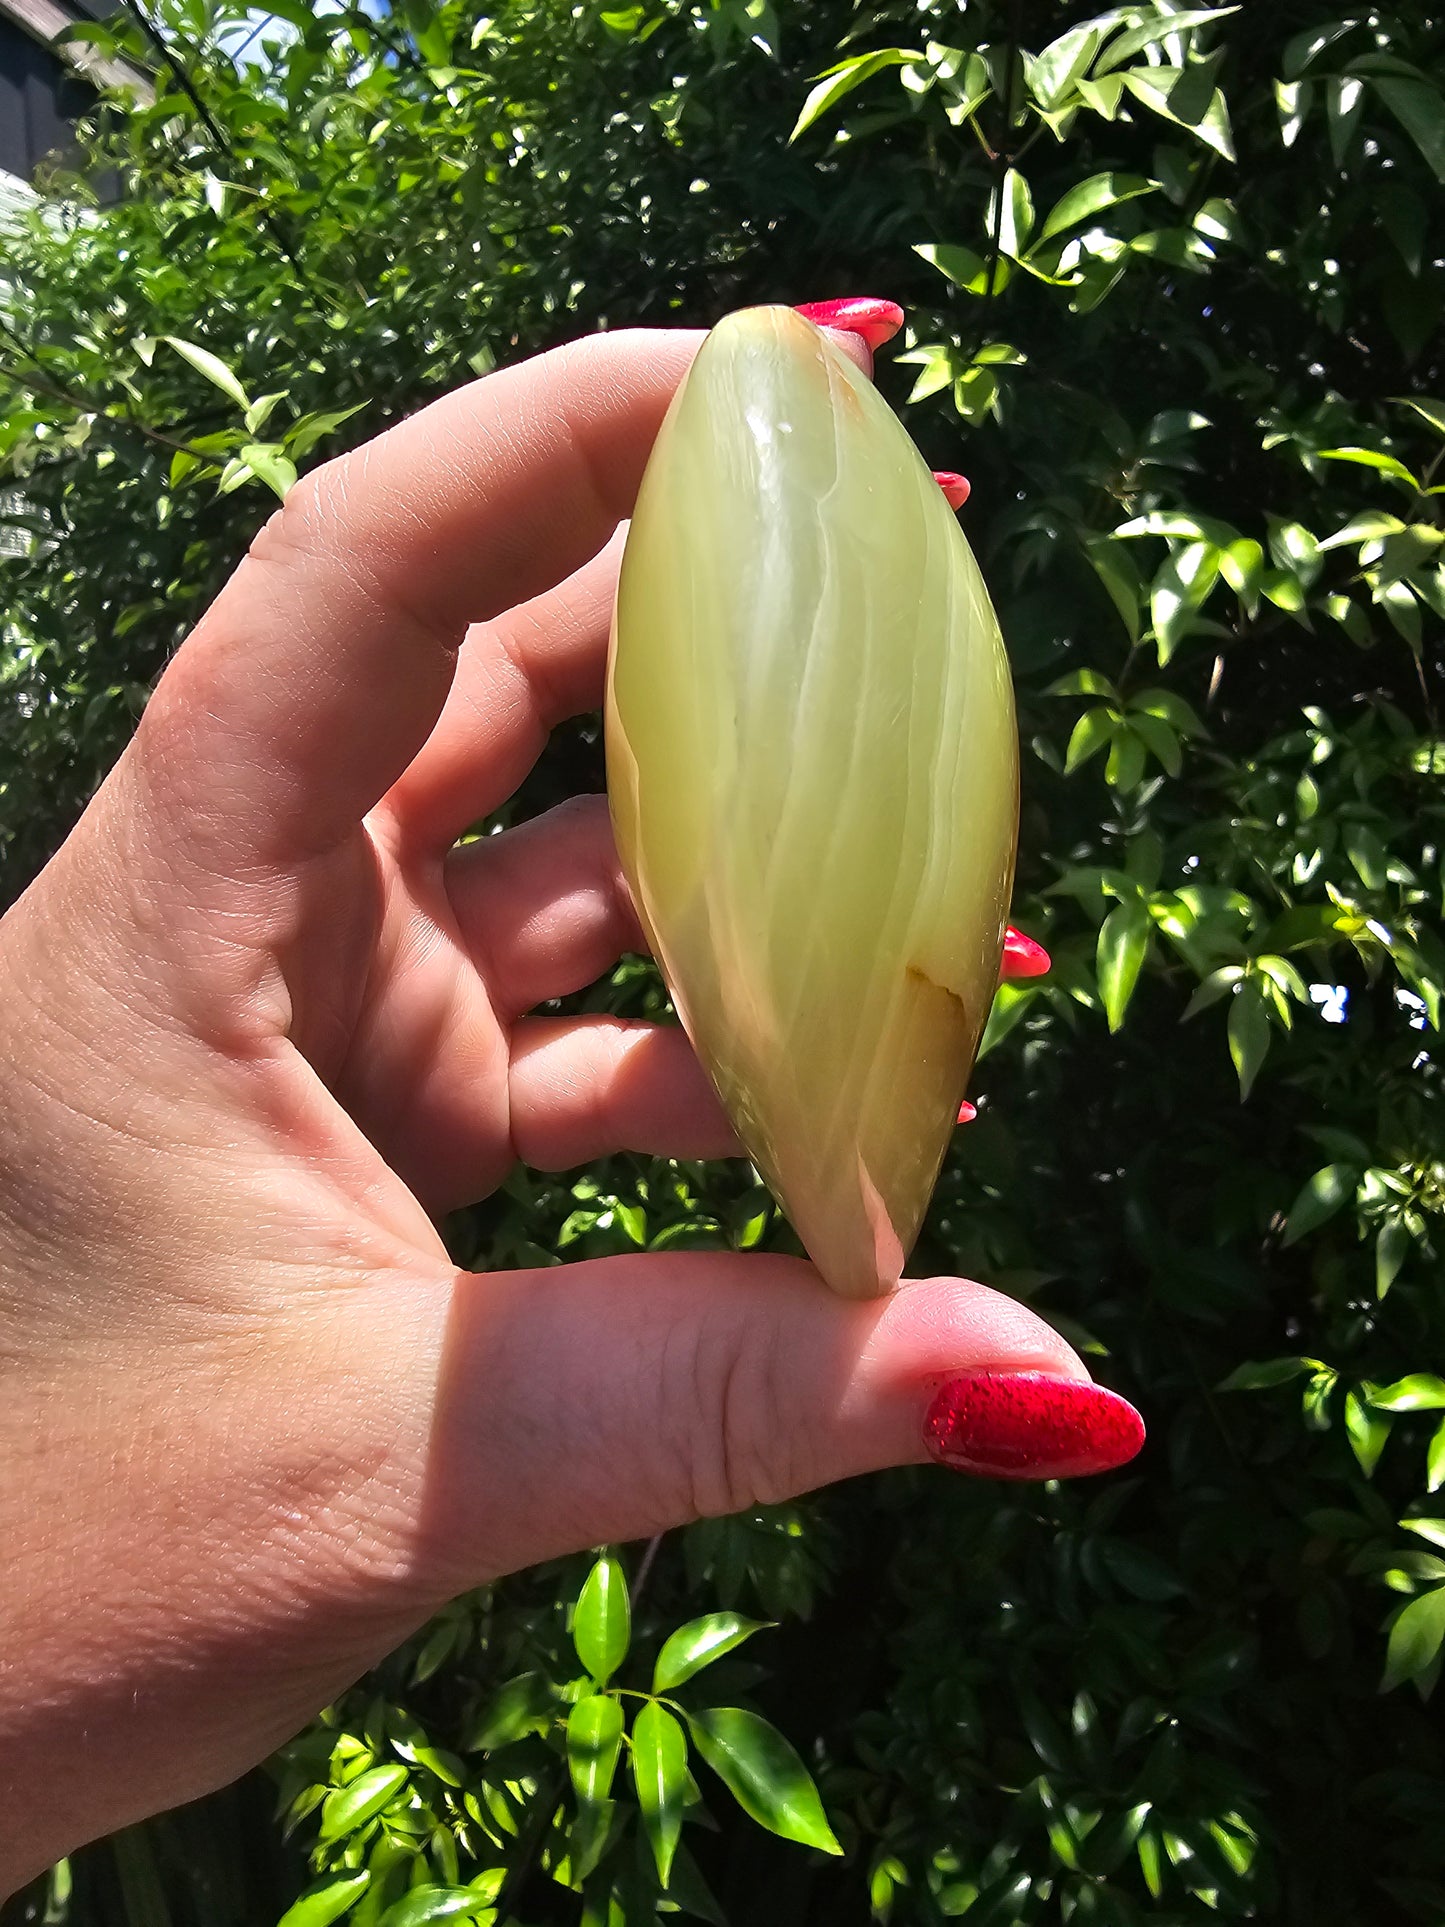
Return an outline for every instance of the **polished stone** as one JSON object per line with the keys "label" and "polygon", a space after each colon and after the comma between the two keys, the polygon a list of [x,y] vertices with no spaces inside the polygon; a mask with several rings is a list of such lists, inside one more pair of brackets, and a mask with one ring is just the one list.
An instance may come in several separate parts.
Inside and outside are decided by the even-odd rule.
{"label": "polished stone", "polygon": [[645,472],[622,563],[609,668],[606,724],[609,795],[622,865],[680,1016],[741,1137],[826,1280],[841,1293],[869,1297],[895,1284],[916,1236],[953,1128],[998,979],[1018,823],[1018,748],[1011,679],[996,619],[972,553],[942,493],[899,421],[868,380],[817,328],[785,307],[737,312],[711,331],[669,412]]}

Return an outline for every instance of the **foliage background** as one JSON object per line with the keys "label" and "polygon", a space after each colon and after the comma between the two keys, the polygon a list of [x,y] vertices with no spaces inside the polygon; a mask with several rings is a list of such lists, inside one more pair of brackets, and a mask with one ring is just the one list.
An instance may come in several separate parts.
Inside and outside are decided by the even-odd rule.
{"label": "foliage background", "polygon": [[[908,306],[909,342],[879,377],[930,459],[974,479],[964,524],[987,569],[1014,657],[1027,762],[1017,921],[1051,947],[1054,976],[1001,992],[969,1127],[948,1163],[917,1259],[1030,1298],[1146,1413],[1151,1442],[1127,1472],[1071,1487],[999,1487],[910,1471],[528,1575],[463,1601],[240,1788],[79,1854],[3,1916],[80,1927],[476,1921],[638,1923],[669,1909],[750,1924],[1445,1920],[1445,1744],[1432,1706],[1445,1617],[1445,1312],[1442,1308],[1440,631],[1445,14],[1302,0],[1208,10],[1146,0],[1096,15],[1035,0],[706,0],[405,2],[383,16],[292,1],[248,18],[216,0],[165,0],[158,39],[133,12],[95,34],[159,75],[153,106],[106,109],[95,139],[129,191],[109,206],[57,171],[42,214],[6,237],[0,334],[0,462],[23,491],[20,553],[1,562],[0,865],[12,895],[52,850],[127,736],[155,674],[292,475],[475,372],[601,325],[706,321],[743,302],[881,291]],[[695,1752],[641,1816],[625,1770],[607,1788],[562,1732],[579,1696],[606,1743],[617,1686],[646,1692],[662,1642],[684,1622],[726,1612],[775,1622],[677,1692],[691,1709],[739,1699],[784,1729],[816,1775],[843,1857],[784,1844],[746,1818]],[[621,1159],[560,1179],[524,1172],[451,1228],[458,1258],[481,1265],[538,1264],[640,1246],[790,1242],[746,1170]],[[561,731],[516,806],[524,814],[602,778],[595,727]],[[753,1800],[763,1824],[821,1840],[793,1765],[775,1758]],[[640,1013],[662,1002],[651,967],[631,959],[585,1002]],[[686,1812],[670,1897],[652,1868]],[[633,1727],[639,1759],[670,1745]]]}

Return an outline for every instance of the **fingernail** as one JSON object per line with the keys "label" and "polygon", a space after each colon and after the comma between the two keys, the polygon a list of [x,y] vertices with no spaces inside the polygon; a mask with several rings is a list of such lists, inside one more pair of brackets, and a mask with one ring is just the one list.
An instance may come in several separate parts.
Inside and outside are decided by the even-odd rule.
{"label": "fingernail", "polygon": [[1000,972],[1001,981],[1039,976],[1047,973],[1051,967],[1050,955],[1040,944],[1012,927],[1006,929]]}
{"label": "fingernail", "polygon": [[962,507],[971,493],[971,486],[967,478],[955,472],[947,471],[933,471],[934,478],[941,488],[950,507],[956,510]]}
{"label": "fingernail", "polygon": [[1123,1397],[1097,1384],[1034,1371],[964,1374],[947,1381],[934,1396],[925,1418],[925,1439],[930,1456],[945,1466],[989,1477],[1018,1480],[1043,1480],[1103,1472],[1131,1460],[1142,1446],[1146,1432],[1140,1415]]}
{"label": "fingernail", "polygon": [[977,1114],[976,1107],[965,1099],[961,1104],[958,1112],[957,1123],[961,1125],[973,1121]]}
{"label": "fingernail", "polygon": [[871,350],[876,350],[895,336],[905,321],[903,311],[895,302],[873,297],[852,297],[797,305],[796,311],[817,325],[860,336]]}

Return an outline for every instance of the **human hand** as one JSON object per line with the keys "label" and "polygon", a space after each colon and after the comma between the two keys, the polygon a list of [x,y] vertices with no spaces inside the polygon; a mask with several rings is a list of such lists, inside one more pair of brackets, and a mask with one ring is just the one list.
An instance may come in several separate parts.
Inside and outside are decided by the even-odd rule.
{"label": "human hand", "polygon": [[1017,1477],[1100,1469],[1138,1449],[1138,1421],[1031,1312],[972,1283],[933,1279],[871,1304],[835,1299],[802,1261],[721,1253],[630,1258],[482,1277],[456,1272],[429,1215],[485,1194],[517,1159],[559,1169],[621,1149],[703,1158],[738,1148],[679,1030],[540,1016],[527,1012],[594,979],[640,939],[597,797],[459,848],[456,837],[515,790],[556,722],[599,702],[616,545],[655,432],[700,336],[669,331],[590,339],[472,385],[300,483],[164,676],[129,747],[64,848],[0,926],[0,1317],[4,1654],[0,1732],[19,1771],[0,1812],[0,1870],[16,1885],[85,1839],[222,1783],[262,1756],[454,1594],[537,1560],[798,1493],[838,1477],[934,1455]]}

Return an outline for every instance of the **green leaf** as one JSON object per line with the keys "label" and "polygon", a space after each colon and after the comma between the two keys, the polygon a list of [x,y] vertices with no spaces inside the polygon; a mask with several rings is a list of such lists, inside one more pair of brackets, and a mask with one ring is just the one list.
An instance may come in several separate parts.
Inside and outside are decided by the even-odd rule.
{"label": "green leaf", "polygon": [[1248,1098],[1268,1050],[1270,1042],[1270,1023],[1258,992],[1251,983],[1242,983],[1231,1001],[1227,1023],[1227,1032],[1230,1054],[1239,1079],[1241,1103]]}
{"label": "green leaf", "polygon": [[1183,766],[1178,736],[1172,726],[1162,718],[1131,709],[1128,720],[1130,729],[1142,740],[1149,752],[1171,777],[1178,777]]}
{"label": "green leaf", "polygon": [[1408,526],[1397,517],[1377,510],[1370,510],[1352,518],[1348,525],[1318,543],[1319,552],[1323,553],[1343,545],[1367,542],[1394,534],[1403,533]]}
{"label": "green leaf", "polygon": [[1151,619],[1157,639],[1160,664],[1166,663],[1195,626],[1196,612],[1207,597],[1220,572],[1221,556],[1219,548],[1209,540],[1195,540],[1171,551],[1157,571],[1150,593]]}
{"label": "green leaf", "polygon": [[1145,1885],[1151,1897],[1157,1900],[1163,1896],[1163,1857],[1157,1835],[1152,1830],[1144,1829],[1140,1834],[1136,1843],[1136,1851]]}
{"label": "green leaf", "polygon": [[452,1921],[475,1921],[484,1915],[489,1922],[495,1920],[495,1911],[480,1893],[465,1888],[426,1884],[413,1888],[382,1916],[379,1927],[433,1927],[433,1923]]}
{"label": "green leaf", "polygon": [[1410,1231],[1400,1218],[1391,1218],[1381,1225],[1376,1237],[1376,1299],[1383,1299],[1393,1284],[1408,1254],[1413,1241]]}
{"label": "green leaf", "polygon": [[687,1717],[699,1753],[750,1817],[774,1833],[831,1854],[841,1854],[841,1848],[829,1826],[811,1776],[787,1739],[760,1716],[740,1708],[716,1708]]}
{"label": "green leaf", "polygon": [[250,410],[252,403],[236,377],[223,361],[212,352],[198,345],[174,336],[166,335],[164,341],[243,410]]}
{"label": "green leaf", "polygon": [[1131,642],[1137,642],[1140,628],[1140,608],[1144,595],[1142,579],[1126,548],[1111,538],[1096,538],[1085,544],[1087,558],[1118,612]]}
{"label": "green leaf", "polygon": [[609,1796],[621,1748],[625,1721],[621,1702],[612,1695],[592,1695],[579,1701],[572,1707],[567,1723],[566,1738],[569,1772],[579,1803],[596,1804]]}
{"label": "green leaf", "polygon": [[1369,1403],[1374,1409],[1398,1413],[1425,1410],[1445,1410],[1445,1378],[1426,1373],[1413,1373],[1388,1385],[1370,1390]]}
{"label": "green leaf", "polygon": [[1445,1486],[1445,1420],[1442,1421],[1433,1434],[1427,1449],[1427,1490],[1433,1493]]}
{"label": "green leaf", "polygon": [[1051,695],[1070,695],[1081,694],[1116,699],[1116,689],[1111,681],[1093,669],[1082,669],[1064,676],[1048,686],[1045,693]]}
{"label": "green leaf", "polygon": [[[1122,75],[1123,83],[1140,103],[1166,120],[1187,128],[1229,161],[1236,159],[1227,107],[1222,94],[1216,87],[1201,109],[1192,101],[1193,77],[1190,70],[1168,67],[1132,69]],[[1188,89],[1181,94],[1181,83],[1186,83]]]}
{"label": "green leaf", "polygon": [[1295,79],[1322,52],[1352,31],[1358,23],[1356,19],[1349,18],[1328,23],[1320,27],[1308,28],[1292,37],[1285,47],[1281,63],[1286,79]]}
{"label": "green leaf", "polygon": [[536,1671],[519,1675],[503,1684],[466,1736],[463,1745],[465,1751],[492,1751],[534,1732],[546,1731],[556,1714],[557,1696],[550,1682]]}
{"label": "green leaf", "polygon": [[1316,1369],[1316,1361],[1301,1357],[1284,1357],[1271,1360],[1242,1364],[1220,1382],[1217,1390],[1224,1391],[1270,1389],[1280,1386]]}
{"label": "green leaf", "polygon": [[323,1842],[340,1839],[358,1830],[391,1804],[408,1782],[406,1766],[396,1764],[375,1767],[363,1773],[348,1785],[329,1794],[323,1804],[319,1838]]}
{"label": "green leaf", "polygon": [[819,83],[810,91],[789,137],[790,144],[853,90],[877,74],[893,67],[906,65],[923,59],[923,54],[913,50],[890,48],[863,54],[846,59],[820,77]]}
{"label": "green leaf", "polygon": [[1097,79],[1081,78],[1077,83],[1078,93],[1083,101],[1106,120],[1111,121],[1117,117],[1124,89],[1123,76],[1116,74],[1108,74]]}
{"label": "green leaf", "polygon": [[282,390],[261,396],[247,408],[245,419],[245,428],[250,435],[259,435],[276,406],[287,397]]}
{"label": "green leaf", "polygon": [[1251,538],[1238,538],[1223,549],[1220,555],[1220,571],[1231,588],[1241,595],[1254,595],[1263,568],[1264,554],[1261,544]]}
{"label": "green leaf", "polygon": [[292,459],[299,462],[305,458],[318,443],[334,433],[335,429],[363,410],[369,404],[362,403],[340,409],[308,412],[300,417],[284,432],[282,440],[284,447]]}
{"label": "green leaf", "polygon": [[1411,137],[1438,180],[1445,183],[1445,100],[1438,89],[1426,81],[1384,77],[1376,75],[1370,80],[1374,90]]}
{"label": "green leaf", "polygon": [[1159,184],[1138,175],[1102,171],[1075,185],[1058,200],[1048,215],[1037,237],[1036,246],[1083,223],[1107,208],[1155,191]]}
{"label": "green leaf", "polygon": [[460,1787],[467,1781],[465,1764],[452,1752],[426,1744],[399,1740],[394,1742],[398,1754],[409,1763],[419,1765],[435,1775],[445,1786]]}
{"label": "green leaf", "polygon": [[718,1612],[694,1619],[676,1630],[663,1645],[654,1670],[653,1689],[657,1694],[670,1691],[733,1650],[768,1623],[755,1621],[731,1612]]}
{"label": "green leaf", "polygon": [[594,1802],[582,1804],[567,1833],[567,1857],[573,1882],[585,1881],[596,1868],[620,1833],[617,1823],[619,1803],[611,1798],[603,1798]]}
{"label": "green leaf", "polygon": [[1070,774],[1111,742],[1117,719],[1107,708],[1097,707],[1087,711],[1080,717],[1071,734],[1065,757],[1065,775]]}
{"label": "green leaf", "polygon": [[1423,1673],[1435,1659],[1445,1641],[1445,1586],[1439,1586],[1413,1600],[1402,1609],[1392,1626],[1388,1641],[1386,1665],[1381,1685],[1382,1692],[1391,1690],[1400,1684]]}
{"label": "green leaf", "polygon": [[1031,192],[1026,178],[1015,168],[1009,168],[1005,174],[1002,185],[1001,200],[997,216],[998,245],[1004,255],[1016,260],[1024,251],[1033,227],[1033,209]]}
{"label": "green leaf", "polygon": [[[953,244],[923,244],[915,247],[914,252],[964,291],[977,295],[984,295],[989,291],[990,281],[989,263],[971,249]],[[995,293],[1002,293],[1013,270],[1008,260],[999,260],[993,264],[992,286]]]}
{"label": "green leaf", "polygon": [[373,1874],[363,1869],[357,1872],[327,1874],[309,1886],[281,1918],[276,1927],[329,1927],[345,1915],[371,1884]]}
{"label": "green leaf", "polygon": [[1345,1425],[1348,1438],[1357,1460],[1368,1478],[1372,1474],[1392,1428],[1392,1419],[1372,1409],[1360,1392],[1351,1389],[1345,1399]]}
{"label": "green leaf", "polygon": [[1044,110],[1052,110],[1063,103],[1081,75],[1086,72],[1104,37],[1103,29],[1093,22],[1067,31],[1045,47],[1027,66],[1027,86]]}
{"label": "green leaf", "polygon": [[631,1767],[643,1821],[663,1888],[667,1886],[673,1858],[680,1838],[683,1812],[688,1789],[687,1740],[682,1726],[672,1714],[654,1700],[648,1700],[636,1717],[631,1740]]}
{"label": "green leaf", "polygon": [[1317,1169],[1303,1186],[1290,1209],[1281,1242],[1288,1246],[1325,1223],[1353,1198],[1359,1179],[1359,1172],[1348,1164],[1336,1163]]}
{"label": "green leaf", "polygon": [[297,471],[294,464],[282,452],[278,444],[247,444],[239,450],[237,459],[276,493],[282,502],[297,479]]}
{"label": "green leaf", "polygon": [[922,369],[907,398],[909,403],[920,401],[952,385],[961,370],[958,351],[944,343],[925,344],[896,358],[901,365],[917,365]]}
{"label": "green leaf", "polygon": [[1101,925],[1097,942],[1097,974],[1100,991],[1111,1034],[1120,1029],[1149,947],[1151,923],[1148,907],[1142,897],[1130,897],[1119,902]]}
{"label": "green leaf", "polygon": [[1406,1518],[1399,1522],[1402,1528],[1421,1536],[1434,1545],[1445,1548],[1445,1519],[1417,1518]]}
{"label": "green leaf", "polygon": [[1033,984],[1003,983],[996,992],[978,1054],[981,1059],[1007,1037],[1027,1015],[1030,1008],[1038,1001],[1040,994],[1038,986]]}
{"label": "green leaf", "polygon": [[1400,404],[1410,408],[1423,418],[1438,434],[1445,437],[1445,402],[1415,397],[1402,396],[1390,398]]}
{"label": "green leaf", "polygon": [[1151,19],[1130,27],[1110,44],[1096,65],[1096,73],[1102,73],[1118,66],[1141,51],[1174,35],[1212,24],[1240,11],[1238,6],[1212,9],[1182,9],[1164,12]]}
{"label": "green leaf", "polygon": [[1143,778],[1146,752],[1142,737],[1137,734],[1132,722],[1120,720],[1114,724],[1111,744],[1105,770],[1105,779],[1108,784],[1126,792],[1137,787]]}
{"label": "green leaf", "polygon": [[1198,714],[1186,700],[1175,692],[1161,688],[1147,688],[1138,692],[1130,698],[1129,708],[1131,716],[1141,714],[1156,716],[1167,722],[1172,730],[1180,737],[1202,736],[1208,733]]}
{"label": "green leaf", "polygon": [[588,1575],[578,1599],[572,1629],[573,1640],[580,1661],[598,1686],[605,1685],[627,1656],[631,1634],[630,1606],[625,1575],[619,1561],[609,1553],[598,1558]]}
{"label": "green leaf", "polygon": [[1398,459],[1382,451],[1356,446],[1345,446],[1315,450],[1318,459],[1344,462],[1375,469],[1394,479],[1401,480],[1418,492],[1422,485],[1416,476]]}
{"label": "green leaf", "polygon": [[646,1214],[640,1205],[620,1200],[614,1205],[614,1218],[622,1227],[631,1242],[640,1248],[645,1246],[647,1241]]}
{"label": "green leaf", "polygon": [[1336,169],[1342,171],[1362,114],[1364,103],[1364,82],[1357,77],[1347,75],[1330,77],[1325,83],[1328,126],[1332,160]]}
{"label": "green leaf", "polygon": [[1273,84],[1273,93],[1280,124],[1280,136],[1282,144],[1286,149],[1293,147],[1298,139],[1313,104],[1315,90],[1314,83],[1309,80],[1287,82],[1276,79]]}
{"label": "green leaf", "polygon": [[1194,992],[1181,1016],[1180,1022],[1187,1022],[1198,1013],[1224,998],[1245,976],[1245,968],[1239,965],[1225,965],[1217,968],[1204,978]]}

